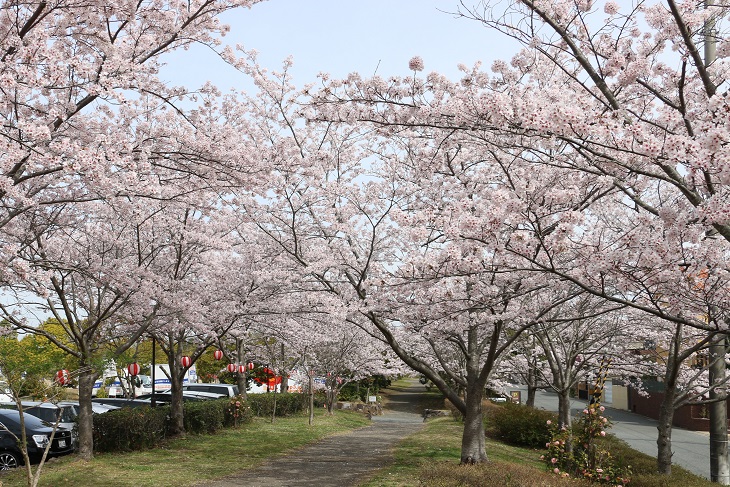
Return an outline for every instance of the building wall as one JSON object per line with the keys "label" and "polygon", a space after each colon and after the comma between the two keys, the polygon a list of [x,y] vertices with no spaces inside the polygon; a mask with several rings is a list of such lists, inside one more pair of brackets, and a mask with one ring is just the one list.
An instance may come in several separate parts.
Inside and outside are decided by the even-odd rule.
{"label": "building wall", "polygon": [[611,404],[613,408],[625,410],[629,410],[629,397],[628,388],[622,385],[612,384],[612,400]]}
{"label": "building wall", "polygon": [[[675,411],[673,419],[673,426],[695,431],[709,431],[709,421],[707,411],[707,406],[701,405],[688,405],[680,408]],[[629,410],[638,414],[655,419],[658,419],[660,404],[664,397],[664,392],[651,392],[646,397],[639,395],[637,391],[629,387]],[[614,388],[614,395],[616,391]]]}

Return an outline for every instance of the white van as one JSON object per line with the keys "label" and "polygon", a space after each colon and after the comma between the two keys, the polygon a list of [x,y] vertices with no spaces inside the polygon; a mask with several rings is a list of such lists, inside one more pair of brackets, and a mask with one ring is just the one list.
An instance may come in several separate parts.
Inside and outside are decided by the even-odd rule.
{"label": "white van", "polygon": [[[152,392],[152,386],[151,379],[148,375],[124,376],[123,377],[115,376],[113,381],[107,388],[107,397],[125,397],[125,390],[128,394],[132,389],[132,385],[134,385],[134,395],[137,396],[143,394],[147,394]],[[96,381],[92,390],[92,396],[96,397],[99,389],[103,384],[104,380],[103,378]],[[124,380],[124,387],[122,387],[121,380]]]}
{"label": "white van", "polygon": [[[155,379],[154,390],[157,392],[163,392],[169,390],[171,387],[171,382],[169,378],[169,365],[165,364],[155,364]],[[186,372],[185,376],[183,379],[183,385],[185,385],[198,382],[197,381],[196,367],[194,363]]]}

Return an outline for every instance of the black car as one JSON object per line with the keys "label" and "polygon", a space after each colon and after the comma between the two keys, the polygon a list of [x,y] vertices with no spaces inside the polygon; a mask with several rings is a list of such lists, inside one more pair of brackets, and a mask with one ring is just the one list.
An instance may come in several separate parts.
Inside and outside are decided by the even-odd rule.
{"label": "black car", "polygon": [[[21,436],[20,414],[17,410],[0,409],[0,459],[0,470],[7,470],[23,464],[23,457],[19,445],[19,440]],[[42,457],[44,451],[53,431],[53,424],[49,423],[29,414],[24,414],[25,429],[27,438],[27,450],[31,463],[38,463]],[[71,431],[65,428],[57,427],[48,455],[49,458],[65,455],[73,452],[72,437]]]}

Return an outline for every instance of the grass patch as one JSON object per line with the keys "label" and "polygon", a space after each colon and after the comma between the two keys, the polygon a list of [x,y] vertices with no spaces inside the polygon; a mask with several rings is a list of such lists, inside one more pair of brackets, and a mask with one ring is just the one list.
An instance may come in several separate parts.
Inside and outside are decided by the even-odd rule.
{"label": "grass patch", "polygon": [[[236,429],[225,429],[216,434],[189,436],[169,441],[160,448],[127,453],[99,454],[90,462],[83,462],[70,455],[45,465],[40,486],[79,485],[130,487],[180,487],[203,483],[207,480],[221,478],[258,465],[269,459],[330,435],[344,432],[370,424],[363,414],[347,411],[339,411],[333,416],[326,416],[323,411],[317,411],[314,425],[309,427],[306,415],[278,418],[274,424],[263,418],[255,418],[253,422]],[[24,469],[0,474],[0,482],[3,487],[25,486]]]}
{"label": "grass patch", "polygon": [[[562,479],[547,471],[538,457],[545,451],[508,445],[487,436],[486,449],[490,462],[484,465],[470,466],[459,466],[461,439],[463,425],[450,418],[437,418],[429,421],[421,431],[403,440],[394,451],[395,461],[393,465],[381,470],[362,487],[479,487],[493,485],[514,487],[591,486],[588,482],[576,479]],[[631,449],[627,444],[609,435],[606,440],[617,461],[632,466],[633,474],[629,485],[633,487],[710,487],[716,485],[675,465],[669,478],[655,474],[656,462],[654,458]]]}

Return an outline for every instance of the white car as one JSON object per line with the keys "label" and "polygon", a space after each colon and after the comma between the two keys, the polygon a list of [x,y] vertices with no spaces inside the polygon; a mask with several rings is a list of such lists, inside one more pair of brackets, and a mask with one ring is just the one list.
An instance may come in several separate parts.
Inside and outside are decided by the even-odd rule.
{"label": "white car", "polygon": [[232,397],[239,394],[238,386],[234,384],[208,383],[192,383],[190,384],[183,385],[183,391],[201,392],[219,394],[225,396]]}

